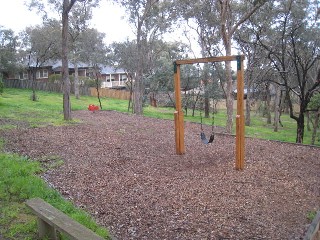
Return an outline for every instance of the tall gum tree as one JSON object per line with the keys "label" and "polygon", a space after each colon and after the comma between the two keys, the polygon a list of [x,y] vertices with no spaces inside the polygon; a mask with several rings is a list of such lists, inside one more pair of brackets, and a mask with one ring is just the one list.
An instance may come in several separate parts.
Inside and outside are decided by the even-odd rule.
{"label": "tall gum tree", "polygon": [[[217,36],[219,39],[219,43],[223,44],[225,55],[229,57],[232,53],[232,42],[234,34],[244,22],[248,20],[255,12],[265,4],[266,0],[258,0],[252,1],[248,0],[244,1],[222,0],[213,1],[209,0],[200,1],[182,0],[179,2],[181,13],[183,14],[183,18],[188,19],[194,18],[202,32],[207,34],[202,35],[202,41],[206,42],[207,50],[210,54],[208,55],[213,55],[217,54],[216,48],[218,49],[216,42]],[[226,62],[225,64],[226,86],[225,91],[227,114],[226,131],[231,134],[232,130],[233,118],[233,86],[231,62]],[[200,9],[211,9],[211,11],[203,11]]]}
{"label": "tall gum tree", "polygon": [[172,0],[113,0],[123,6],[127,10],[129,17],[129,22],[133,25],[136,44],[136,54],[134,84],[134,103],[133,112],[139,115],[143,114],[144,79],[144,75],[147,68],[146,68],[150,54],[150,50],[153,42],[159,38],[170,26],[172,19],[172,13],[173,9]]}
{"label": "tall gum tree", "polygon": [[[81,42],[88,38],[87,37],[83,37],[89,29],[89,22],[92,18],[92,9],[97,6],[97,2],[93,2],[95,1],[89,3],[85,2],[76,2],[73,7],[70,13],[69,22],[69,34],[70,52],[69,54],[70,58],[70,62],[73,63],[75,72],[74,75],[74,90],[75,96],[78,100],[80,97],[80,83],[78,73],[78,66],[80,61],[86,61],[82,56],[86,53],[86,49],[82,47],[85,45]],[[97,35],[92,35],[95,36]]]}
{"label": "tall gum tree", "polygon": [[71,108],[70,95],[71,87],[69,75],[69,65],[68,61],[69,47],[68,45],[69,15],[72,8],[76,2],[81,2],[87,4],[94,2],[98,3],[100,0],[63,0],[62,3],[58,0],[47,0],[49,1],[41,0],[29,0],[28,4],[30,8],[34,8],[38,9],[38,13],[42,15],[44,19],[48,19],[48,12],[46,7],[47,3],[56,11],[61,14],[62,28],[62,35],[61,33],[62,39],[61,49],[62,71],[62,78],[63,100],[63,108],[64,120],[72,120],[71,112]]}
{"label": "tall gum tree", "polygon": [[18,39],[16,35],[15,37],[13,30],[3,28],[0,24],[0,70],[7,72],[14,71],[16,67],[15,63],[17,58],[17,56],[16,51],[17,53]]}
{"label": "tall gum tree", "polygon": [[34,27],[28,27],[22,35],[23,37],[23,48],[25,49],[24,53],[25,53],[27,59],[32,81],[32,100],[36,102],[37,98],[35,89],[36,85],[36,75],[39,68],[50,61],[55,60],[59,57],[61,48],[61,39],[59,35],[60,31],[60,23],[57,21],[46,21],[43,25],[39,25]]}
{"label": "tall gum tree", "polygon": [[[236,1],[226,0],[217,0],[219,14],[220,18],[220,32],[225,50],[225,55],[230,56],[232,52],[232,43],[233,35],[242,24],[249,19],[249,17],[255,13],[266,1],[254,1],[251,5],[247,0],[242,3],[237,3]],[[231,62],[229,61],[225,63],[226,69],[227,86],[226,91],[226,97],[227,117],[226,130],[228,133],[232,133],[233,117],[233,87]],[[241,13],[236,14],[234,10],[238,8],[243,10]],[[244,7],[239,6],[238,4],[244,4]]]}
{"label": "tall gum tree", "polygon": [[72,120],[71,111],[71,106],[70,95],[71,87],[69,75],[69,68],[68,55],[69,51],[68,44],[68,40],[69,18],[69,14],[72,8],[76,1],[77,0],[63,0],[62,15],[62,52],[61,56],[62,62],[62,72],[63,102],[63,106],[64,120]]}

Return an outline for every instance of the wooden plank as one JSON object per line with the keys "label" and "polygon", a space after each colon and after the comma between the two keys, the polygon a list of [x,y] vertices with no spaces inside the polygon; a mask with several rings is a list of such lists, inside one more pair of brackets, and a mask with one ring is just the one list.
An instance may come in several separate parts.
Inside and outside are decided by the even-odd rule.
{"label": "wooden plank", "polygon": [[[187,59],[177,60],[174,62],[178,65],[186,64],[203,63],[216,62],[231,61],[235,61],[240,56],[235,55],[231,55],[231,56],[212,57],[203,58],[191,59]],[[244,60],[244,56],[242,55],[240,55],[241,60]]]}
{"label": "wooden plank", "polygon": [[320,238],[320,210],[319,210],[316,215],[309,227],[303,239],[304,240],[319,240]]}
{"label": "wooden plank", "polygon": [[79,240],[89,240],[87,239],[96,240],[102,240],[103,238],[99,236],[89,229],[80,224],[46,202],[39,198],[35,198],[26,201],[26,204],[32,211],[39,218],[55,228],[57,230],[62,233],[66,234],[70,239]]}

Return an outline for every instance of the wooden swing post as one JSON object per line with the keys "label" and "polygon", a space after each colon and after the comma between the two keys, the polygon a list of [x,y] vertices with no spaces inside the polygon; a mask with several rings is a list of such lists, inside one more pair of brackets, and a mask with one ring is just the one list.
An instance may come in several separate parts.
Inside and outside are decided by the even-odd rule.
{"label": "wooden swing post", "polygon": [[202,58],[192,59],[178,60],[174,62],[174,77],[175,85],[174,83],[175,90],[176,110],[174,113],[175,131],[175,135],[176,153],[181,155],[185,153],[184,136],[184,117],[182,109],[181,100],[181,94],[180,71],[180,65],[184,64],[205,63],[214,62],[233,61],[237,61],[237,105],[236,128],[236,157],[235,166],[236,170],[243,170],[244,168],[245,133],[244,116],[244,73],[243,60],[246,58],[242,55],[237,56],[228,56],[216,57]]}
{"label": "wooden swing post", "polygon": [[236,161],[235,166],[236,170],[242,170],[244,169],[244,165],[245,135],[245,131],[244,110],[244,78],[243,59],[245,59],[240,56],[236,56],[237,64],[237,105],[236,126]]}
{"label": "wooden swing post", "polygon": [[184,115],[182,109],[181,98],[181,94],[180,73],[180,66],[175,63],[174,66],[174,75],[175,89],[176,111],[174,112],[175,132],[176,153],[180,155],[184,154],[185,153],[184,134]]}

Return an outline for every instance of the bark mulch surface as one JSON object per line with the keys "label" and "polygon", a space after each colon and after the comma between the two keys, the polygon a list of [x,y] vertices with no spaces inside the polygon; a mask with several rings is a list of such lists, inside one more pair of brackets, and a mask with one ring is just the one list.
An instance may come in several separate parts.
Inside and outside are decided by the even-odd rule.
{"label": "bark mulch surface", "polygon": [[[73,112],[73,117],[83,120],[81,124],[60,127],[32,128],[23,127],[13,130],[7,130],[0,133],[6,139],[6,150],[29,156],[43,161],[57,157],[64,159],[64,164],[60,167],[49,170],[43,177],[64,196],[91,213],[98,223],[107,227],[116,239],[277,239],[301,239],[310,222],[307,218],[308,213],[320,207],[320,148],[247,138],[245,156],[245,171],[234,170],[235,137],[217,133],[213,144],[207,145],[201,144],[199,124],[186,123],[185,132],[186,155],[176,155],[174,141],[174,122],[169,120],[160,120],[110,111],[102,111],[94,113],[87,111]],[[205,132],[210,133],[209,125]]]}

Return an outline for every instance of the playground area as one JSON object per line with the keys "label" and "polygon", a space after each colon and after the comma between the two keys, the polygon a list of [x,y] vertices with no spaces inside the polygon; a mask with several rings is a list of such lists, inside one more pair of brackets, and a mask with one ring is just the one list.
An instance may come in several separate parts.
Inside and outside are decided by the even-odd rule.
{"label": "playground area", "polygon": [[[243,171],[235,171],[235,136],[216,133],[213,143],[205,145],[200,141],[200,125],[195,123],[185,123],[185,155],[176,155],[174,121],[156,119],[111,111],[98,111],[94,113],[87,111],[75,111],[72,116],[83,121],[79,124],[59,127],[31,128],[19,128],[2,132],[6,142],[6,150],[43,161],[45,165],[57,159],[62,159],[64,164],[45,173],[42,177],[66,198],[71,200],[78,206],[86,210],[117,239],[280,239],[301,239],[309,225],[308,214],[320,208],[320,148],[249,138],[245,140],[245,166]],[[212,127],[204,126],[205,133],[210,133]]]}

